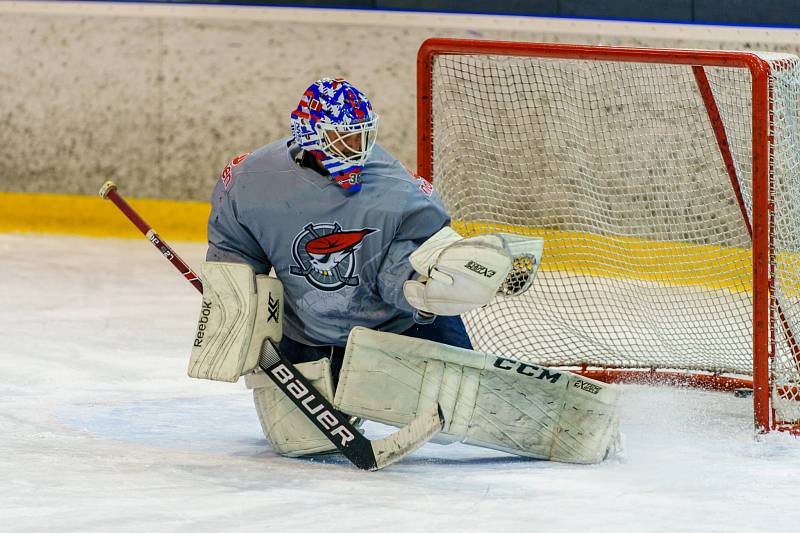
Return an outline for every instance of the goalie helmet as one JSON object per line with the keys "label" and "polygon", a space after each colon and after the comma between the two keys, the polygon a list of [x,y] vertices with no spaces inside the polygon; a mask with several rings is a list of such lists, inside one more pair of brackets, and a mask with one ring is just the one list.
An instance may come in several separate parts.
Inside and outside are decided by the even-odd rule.
{"label": "goalie helmet", "polygon": [[361,173],[365,163],[374,145],[377,133],[378,117],[367,97],[343,78],[324,78],[310,85],[303,95],[297,107],[291,114],[290,118],[293,137],[300,147],[315,156],[337,184],[349,191],[355,192],[361,189]]}

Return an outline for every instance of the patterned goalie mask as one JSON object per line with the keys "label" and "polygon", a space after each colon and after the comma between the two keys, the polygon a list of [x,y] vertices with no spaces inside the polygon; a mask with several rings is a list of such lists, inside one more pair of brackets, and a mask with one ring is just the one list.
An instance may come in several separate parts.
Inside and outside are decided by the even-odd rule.
{"label": "patterned goalie mask", "polygon": [[378,118],[366,96],[343,78],[324,78],[313,83],[304,93],[297,107],[290,115],[290,120],[293,137],[299,146],[315,156],[337,184],[348,191],[355,192],[361,189],[361,179],[360,175],[374,145],[377,134]]}

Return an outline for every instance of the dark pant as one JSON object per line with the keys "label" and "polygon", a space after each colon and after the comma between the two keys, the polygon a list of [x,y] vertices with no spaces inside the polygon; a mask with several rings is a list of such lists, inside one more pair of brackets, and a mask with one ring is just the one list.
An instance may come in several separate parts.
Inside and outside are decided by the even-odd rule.
{"label": "dark pant", "polygon": [[[473,349],[461,317],[456,316],[439,316],[430,324],[415,324],[401,335],[429,340],[462,348]],[[284,336],[279,347],[282,354],[294,364],[318,360],[324,357],[330,357],[334,383],[338,385],[338,377],[341,369],[345,348],[337,346],[309,346],[295,341]]]}

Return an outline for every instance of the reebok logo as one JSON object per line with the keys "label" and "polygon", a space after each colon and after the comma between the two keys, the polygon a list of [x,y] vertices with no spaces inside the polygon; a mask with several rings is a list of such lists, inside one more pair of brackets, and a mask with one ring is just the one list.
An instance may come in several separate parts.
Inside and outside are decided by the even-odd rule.
{"label": "reebok logo", "polygon": [[300,400],[302,407],[311,417],[315,418],[325,429],[332,438],[338,436],[341,440],[341,445],[346,446],[348,442],[354,440],[354,435],[345,427],[341,423],[335,415],[321,402],[309,390],[304,384],[295,377],[291,370],[281,363],[269,371],[281,384],[285,385],[285,392],[292,395],[295,399]]}
{"label": "reebok logo", "polygon": [[465,268],[475,272],[489,278],[493,277],[497,272],[488,268],[472,260],[465,264]]}
{"label": "reebok logo", "polygon": [[550,369],[524,363],[509,359],[498,357],[493,364],[494,367],[505,370],[514,371],[522,375],[533,377],[542,380],[546,380],[554,384],[558,382],[562,374],[557,372],[551,373]]}
{"label": "reebok logo", "polygon": [[195,338],[194,343],[194,347],[202,347],[202,343],[204,339],[204,333],[207,327],[208,320],[211,313],[211,302],[204,299],[202,305],[201,314],[200,318],[198,322],[198,327]]}

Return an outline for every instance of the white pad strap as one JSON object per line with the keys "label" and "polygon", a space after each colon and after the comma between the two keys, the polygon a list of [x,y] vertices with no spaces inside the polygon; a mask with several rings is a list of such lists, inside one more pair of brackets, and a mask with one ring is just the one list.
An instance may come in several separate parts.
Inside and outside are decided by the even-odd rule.
{"label": "white pad strap", "polygon": [[206,262],[201,267],[201,278],[203,282],[203,300],[188,368],[189,377],[235,382],[243,374],[257,367],[261,342],[268,337],[278,343],[282,335],[283,289],[280,280],[261,275],[255,277],[251,267],[247,264],[215,262]]}
{"label": "white pad strap", "polygon": [[498,235],[481,235],[464,239],[448,226],[438,232],[411,254],[410,262],[421,277],[404,282],[404,294],[411,307],[427,313],[447,316],[458,315],[486,305],[491,301],[511,269],[512,259]]}
{"label": "white pad strap", "polygon": [[350,414],[394,425],[405,425],[422,409],[438,400],[445,418],[444,436],[457,441],[542,459],[579,463],[594,463],[602,460],[616,437],[618,422],[617,405],[620,393],[618,387],[561,371],[433,342],[355,327],[350,335],[334,403],[335,407]]}

